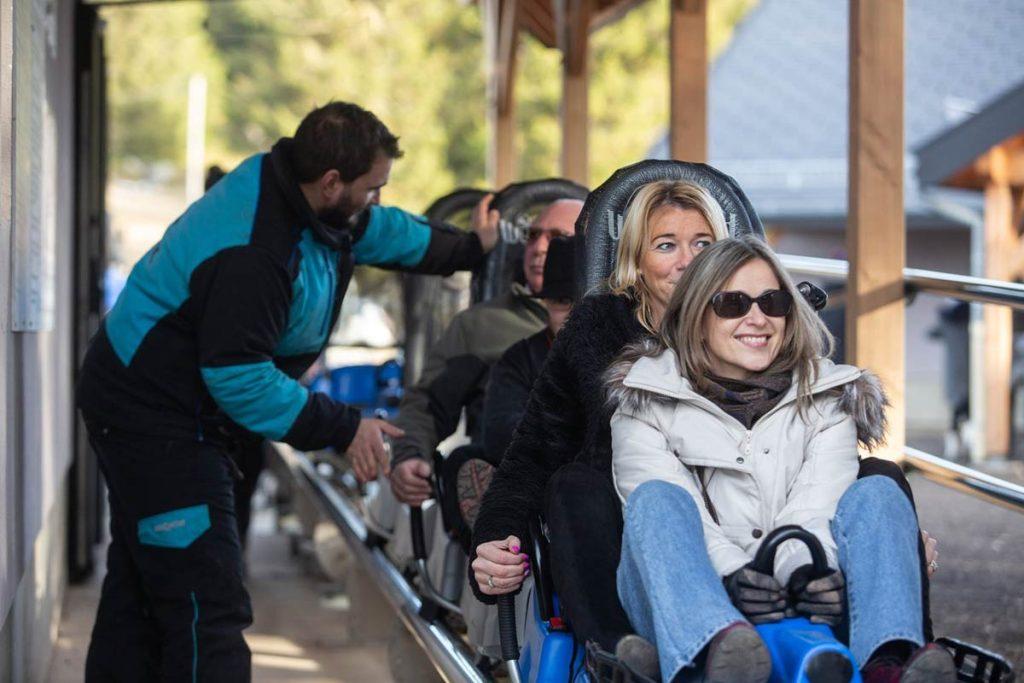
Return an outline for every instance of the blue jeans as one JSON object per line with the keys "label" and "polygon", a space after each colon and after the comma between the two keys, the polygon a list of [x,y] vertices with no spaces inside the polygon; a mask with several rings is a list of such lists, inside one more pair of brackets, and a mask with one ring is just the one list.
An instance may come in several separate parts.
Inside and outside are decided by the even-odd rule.
{"label": "blue jeans", "polygon": [[[663,680],[671,681],[690,666],[716,633],[733,623],[745,619],[733,605],[707,555],[698,508],[690,495],[680,487],[661,481],[650,481],[635,489],[626,506],[623,545],[617,577],[619,597],[636,631],[657,646]],[[850,648],[860,666],[877,647],[892,640],[904,640],[923,645],[921,592],[917,548],[917,521],[909,501],[891,479],[875,476],[856,481],[841,498],[831,527],[838,546],[839,563],[847,581]]]}

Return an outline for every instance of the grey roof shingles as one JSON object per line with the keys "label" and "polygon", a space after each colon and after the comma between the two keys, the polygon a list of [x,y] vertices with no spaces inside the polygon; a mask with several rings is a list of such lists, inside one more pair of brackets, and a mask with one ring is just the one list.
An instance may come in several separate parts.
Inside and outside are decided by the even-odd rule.
{"label": "grey roof shingles", "polygon": [[[848,75],[848,3],[843,0],[762,0],[736,29],[731,43],[712,66],[709,89],[709,147],[711,163],[737,179],[765,221],[844,221],[846,210]],[[907,0],[905,23],[905,80],[906,208],[909,219],[935,217],[916,184],[914,149],[918,143],[948,129],[1018,82],[1024,74],[1024,0]],[[651,150],[651,157],[667,158],[667,135]]]}
{"label": "grey roof shingles", "polygon": [[925,141],[915,148],[917,159],[917,174],[921,182],[928,184],[940,184],[1001,142],[1024,133],[1024,80],[990,102],[977,114]]}

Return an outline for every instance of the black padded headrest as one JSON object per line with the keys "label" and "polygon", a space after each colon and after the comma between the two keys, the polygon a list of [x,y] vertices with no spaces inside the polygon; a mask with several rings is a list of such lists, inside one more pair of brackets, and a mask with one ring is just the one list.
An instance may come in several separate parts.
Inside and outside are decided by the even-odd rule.
{"label": "black padded headrest", "polygon": [[723,210],[730,235],[754,234],[764,237],[764,230],[760,220],[744,193],[732,178],[705,164],[666,160],[646,160],[620,169],[588,196],[576,226],[576,239],[577,261],[577,293],[580,297],[605,285],[614,268],[620,231],[628,205],[637,190],[644,185],[661,180],[685,180],[708,190]]}
{"label": "black padded headrest", "polygon": [[[457,214],[463,211],[470,211],[488,193],[484,190],[468,188],[460,188],[434,201],[427,209],[424,214],[427,219],[434,222],[452,222],[452,218]],[[460,220],[457,227],[469,227],[469,223],[462,225]]]}
{"label": "black padded headrest", "polygon": [[474,303],[487,301],[508,291],[514,282],[522,278],[522,261],[526,238],[526,231],[538,213],[551,203],[561,199],[587,199],[588,189],[566,179],[550,178],[549,179],[512,183],[495,195],[490,206],[501,215],[498,242],[480,269],[474,272],[471,288],[471,296]]}

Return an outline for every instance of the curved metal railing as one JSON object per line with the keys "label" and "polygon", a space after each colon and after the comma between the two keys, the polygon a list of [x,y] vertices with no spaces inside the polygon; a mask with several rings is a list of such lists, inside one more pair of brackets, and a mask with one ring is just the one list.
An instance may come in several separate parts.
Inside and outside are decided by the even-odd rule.
{"label": "curved metal railing", "polygon": [[[901,464],[922,474],[935,482],[1024,514],[1024,487],[911,447],[904,447]],[[963,301],[1010,306],[1015,309],[1024,310],[1024,285],[1001,281],[912,268],[904,268],[905,295],[909,296],[924,293],[952,298]],[[792,274],[842,280],[848,278],[848,263],[841,260],[788,255],[779,255],[783,264]]]}

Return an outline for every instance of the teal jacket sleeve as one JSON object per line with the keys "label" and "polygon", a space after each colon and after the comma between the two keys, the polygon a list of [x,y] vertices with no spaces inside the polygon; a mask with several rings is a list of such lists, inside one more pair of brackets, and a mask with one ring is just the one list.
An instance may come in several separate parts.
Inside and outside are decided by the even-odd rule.
{"label": "teal jacket sleeve", "polygon": [[485,255],[477,235],[473,232],[463,231],[446,224],[433,222],[395,207],[371,206],[366,213],[353,245],[353,254],[357,264],[373,265],[417,273],[448,275],[459,270],[470,270],[481,264]]}
{"label": "teal jacket sleeve", "polygon": [[311,392],[277,368],[273,361],[273,350],[286,325],[291,295],[291,283],[288,273],[267,254],[254,246],[243,246],[222,251],[206,277],[194,280],[197,298],[203,301],[197,333],[200,374],[212,398],[230,419],[250,431],[304,450],[332,447],[344,452],[354,436],[360,420],[360,411],[319,393]]}

